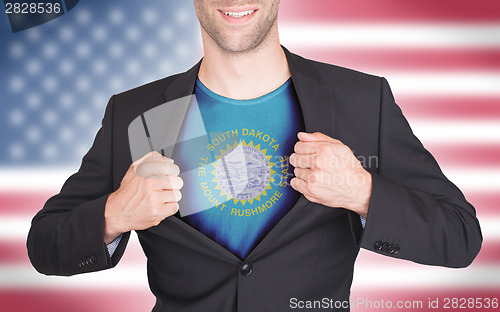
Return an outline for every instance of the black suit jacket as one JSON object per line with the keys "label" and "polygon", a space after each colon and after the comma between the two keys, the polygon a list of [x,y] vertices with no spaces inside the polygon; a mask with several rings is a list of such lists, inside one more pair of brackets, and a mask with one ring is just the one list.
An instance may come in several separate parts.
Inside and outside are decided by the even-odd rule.
{"label": "black suit jacket", "polygon": [[[366,227],[363,231],[358,215],[340,207],[332,208],[310,202],[302,196],[289,212],[243,261],[175,216],[169,217],[157,226],[137,233],[148,260],[148,273],[151,290],[158,299],[154,311],[286,311],[290,309],[290,298],[309,300],[328,298],[341,301],[348,300],[352,280],[353,266],[360,247],[390,256],[420,263],[461,268],[470,264],[480,250],[482,238],[474,208],[465,200],[460,190],[443,175],[435,160],[414,135],[395,102],[385,79],[343,68],[304,59],[285,50],[304,117],[306,132],[318,131],[340,140],[350,147],[359,159],[372,159],[372,165],[366,168],[372,175],[373,186]],[[114,96],[110,100],[99,132],[91,149],[84,157],[79,171],[69,178],[59,194],[49,199],[42,210],[34,217],[27,242],[30,259],[36,269],[45,274],[70,275],[111,268],[117,264],[127,244],[129,233],[124,235],[114,255],[110,258],[103,240],[104,208],[108,195],[119,187],[122,178],[132,162],[127,133],[128,125],[140,114],[163,103],[192,94],[200,63],[185,73],[169,77]]]}

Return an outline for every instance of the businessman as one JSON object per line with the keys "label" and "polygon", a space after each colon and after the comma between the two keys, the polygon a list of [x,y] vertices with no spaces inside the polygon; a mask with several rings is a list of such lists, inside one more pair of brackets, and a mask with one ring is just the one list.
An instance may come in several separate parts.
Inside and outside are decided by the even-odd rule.
{"label": "businessman", "polygon": [[[204,58],[187,72],[166,78],[114,96],[110,100],[100,129],[78,172],[69,178],[59,194],[51,198],[33,220],[27,243],[31,263],[43,274],[70,275],[111,268],[117,264],[124,251],[131,231],[136,230],[148,261],[148,275],[151,290],[157,299],[154,311],[292,311],[291,300],[332,300],[331,310],[347,310],[354,263],[360,247],[389,256],[426,264],[465,268],[479,252],[482,238],[474,208],[466,201],[460,190],[445,177],[434,159],[414,135],[393,98],[386,79],[305,59],[290,52],[280,45],[277,19],[280,0],[259,1],[195,0],[195,8],[200,23],[204,50]],[[196,105],[189,104],[178,128],[163,134],[177,139],[172,153],[164,156],[157,152],[143,153],[139,159],[132,158],[129,125],[161,105],[175,105],[177,99],[195,95]],[[195,146],[181,143],[197,136],[201,129],[208,143]],[[185,207],[201,207],[208,202],[214,207],[186,215],[179,213]]]}

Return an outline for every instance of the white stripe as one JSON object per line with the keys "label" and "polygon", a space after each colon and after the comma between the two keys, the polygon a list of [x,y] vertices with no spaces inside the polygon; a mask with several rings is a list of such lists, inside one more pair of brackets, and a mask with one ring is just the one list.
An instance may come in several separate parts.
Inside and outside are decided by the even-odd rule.
{"label": "white stripe", "polygon": [[396,99],[400,96],[422,96],[426,95],[439,96],[500,96],[500,72],[478,72],[474,71],[456,72],[445,72],[423,71],[421,72],[408,72],[402,73],[392,72],[382,73],[387,79],[391,86],[391,89]]}
{"label": "white stripe", "polygon": [[443,171],[447,178],[460,188],[464,193],[485,192],[500,193],[500,170],[497,168],[486,169],[482,168],[478,168],[456,169],[448,168],[444,165],[441,165]]}
{"label": "white stripe", "polygon": [[500,279],[496,278],[500,273],[500,268],[494,265],[488,266],[473,266],[463,269],[453,269],[440,267],[426,266],[416,264],[411,267],[400,266],[396,265],[356,265],[354,273],[354,280],[352,288],[360,287],[393,288],[397,287],[403,289],[427,288],[455,289],[459,288],[466,289],[477,289],[494,288],[498,289],[500,286]]}
{"label": "white stripe", "polygon": [[5,289],[11,290],[14,289],[43,289],[45,290],[53,288],[60,289],[80,289],[84,288],[91,289],[97,289],[104,288],[116,290],[117,289],[140,289],[147,290],[148,286],[146,266],[122,266],[112,269],[103,271],[77,275],[69,277],[47,276],[37,273],[34,269],[19,265],[17,266],[0,266],[0,290]]}
{"label": "white stripe", "polygon": [[[468,289],[479,288],[500,288],[500,279],[495,277],[500,275],[500,269],[496,266],[474,266],[464,269],[454,269],[417,265],[412,266],[386,265],[381,264],[373,265],[362,264],[355,266],[353,287],[374,287],[388,288],[399,287],[410,289],[423,287],[462,288]],[[107,270],[68,277],[46,276],[37,273],[34,269],[23,266],[0,266],[0,290],[27,289],[111,289],[115,290],[126,289],[148,290],[147,274],[145,266],[122,266]],[[404,263],[404,259],[397,262]]]}
{"label": "white stripe", "polygon": [[19,191],[32,189],[41,192],[47,192],[50,194],[58,193],[67,178],[78,170],[74,168],[46,168],[40,169],[39,167],[33,168],[26,167],[16,168],[0,167],[0,191]]}
{"label": "white stripe", "polygon": [[396,23],[387,24],[319,23],[280,23],[280,37],[282,44],[291,49],[302,47],[321,48],[366,48],[370,49],[377,48],[450,48],[500,48],[500,24],[496,23],[488,24],[411,24],[407,23],[401,24]]}
{"label": "white stripe", "polygon": [[[24,244],[30,227],[31,217],[12,217],[9,216],[5,217],[0,217],[0,240],[12,240]],[[490,240],[500,240],[500,217],[495,216],[480,220],[481,228],[484,236]],[[137,243],[131,242],[133,244]]]}
{"label": "white stripe", "polygon": [[[133,252],[140,253],[143,257],[143,253],[138,240],[137,235],[134,231],[130,237],[127,248],[120,265],[112,269],[69,277],[47,276],[40,274],[33,268],[22,265],[0,265],[0,290],[5,289],[45,289],[49,288],[58,289],[80,289],[84,288],[93,289],[105,288],[110,289],[128,289],[147,290],[148,286],[146,266],[146,262],[123,265],[127,260],[128,256]],[[24,226],[25,222],[13,221],[18,222],[18,226]],[[6,226],[0,220],[0,226]],[[4,237],[0,233],[0,238]]]}
{"label": "white stripe", "polygon": [[451,144],[461,144],[473,148],[475,144],[500,144],[500,120],[478,120],[462,119],[445,120],[437,119],[433,120],[415,119],[410,119],[409,122],[414,134],[421,140],[424,145]]}

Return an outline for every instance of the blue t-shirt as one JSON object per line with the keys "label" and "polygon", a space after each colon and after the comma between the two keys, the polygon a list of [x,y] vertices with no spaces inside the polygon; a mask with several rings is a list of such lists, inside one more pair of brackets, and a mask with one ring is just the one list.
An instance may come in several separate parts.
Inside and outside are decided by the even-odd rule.
{"label": "blue t-shirt", "polygon": [[294,169],[287,162],[297,140],[297,133],[304,130],[303,118],[297,96],[290,78],[286,83],[272,92],[258,98],[249,100],[235,100],[218,95],[211,91],[197,79],[194,104],[190,105],[178,138],[179,143],[174,149],[172,157],[180,168],[184,186],[181,192],[183,197],[179,203],[182,220],[241,258],[243,260],[262,239],[275,226],[297,201],[300,195],[288,185]]}

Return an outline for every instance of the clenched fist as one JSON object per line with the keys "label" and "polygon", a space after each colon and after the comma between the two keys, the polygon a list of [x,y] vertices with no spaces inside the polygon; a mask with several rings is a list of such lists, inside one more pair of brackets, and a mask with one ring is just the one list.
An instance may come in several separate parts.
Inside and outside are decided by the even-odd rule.
{"label": "clenched fist", "polygon": [[304,195],[308,200],[331,207],[342,207],[354,211],[366,219],[371,192],[372,181],[370,173],[365,170],[350,149],[340,141],[318,132],[314,133],[301,133],[297,134],[299,139],[294,148],[295,153],[290,156],[290,164],[295,167],[294,173],[296,177],[290,181],[291,186],[296,190]]}
{"label": "clenched fist", "polygon": [[179,208],[178,202],[181,198],[180,190],[183,184],[182,179],[178,176],[180,171],[178,166],[174,164],[173,160],[165,157],[156,152],[151,152],[135,162],[130,167],[121,182],[119,189],[112,193],[108,198],[105,208],[105,225],[104,240],[107,245],[121,234],[133,230],[143,230],[158,225],[161,221],[177,212]]}

